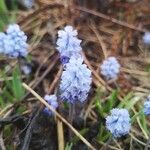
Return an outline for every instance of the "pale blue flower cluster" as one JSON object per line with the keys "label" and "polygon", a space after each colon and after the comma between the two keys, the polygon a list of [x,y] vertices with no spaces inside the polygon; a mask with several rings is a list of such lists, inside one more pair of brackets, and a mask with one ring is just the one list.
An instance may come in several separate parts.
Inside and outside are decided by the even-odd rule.
{"label": "pale blue flower cluster", "polygon": [[27,41],[27,37],[23,31],[21,31],[19,25],[15,24],[11,25],[9,25],[6,31],[6,33],[2,33],[1,31],[0,36],[0,53],[5,55],[9,55],[8,56],[17,58],[18,57],[26,57],[27,55],[27,50],[28,46]]}
{"label": "pale blue flower cluster", "polygon": [[57,45],[57,50],[59,51],[61,60],[63,64],[64,64],[69,61],[70,57],[73,56],[80,54],[80,53],[82,49],[80,43],[81,45],[81,40],[78,39],[77,36],[78,35],[77,30],[74,30],[73,27],[68,25],[68,26],[65,27],[64,30],[59,30],[58,33],[58,38],[56,43]]}
{"label": "pale blue flower cluster", "polygon": [[144,44],[150,45],[150,32],[146,32],[143,37],[143,40]]}
{"label": "pale blue flower cluster", "polygon": [[69,61],[69,63],[67,63],[65,67],[65,71],[63,71],[61,78],[60,89],[60,93],[61,93],[60,97],[61,99],[70,103],[74,103],[78,101],[83,102],[85,101],[88,95],[88,93],[91,87],[92,78],[91,77],[91,72],[87,67],[84,63],[83,65],[83,60],[81,57],[75,58],[77,57],[71,57]]}
{"label": "pale blue flower cluster", "polygon": [[23,5],[27,8],[29,9],[33,7],[34,3],[34,0],[22,0]]}
{"label": "pale blue flower cluster", "polygon": [[[45,95],[44,99],[48,102],[47,103],[53,107],[53,109],[56,109],[58,106],[57,97],[54,95]],[[43,111],[47,114],[50,115],[54,114],[47,108],[47,107],[45,108],[44,109]]]}
{"label": "pale blue flower cluster", "polygon": [[107,59],[103,61],[102,65],[100,66],[101,72],[102,75],[108,80],[109,79],[113,79],[117,78],[118,75],[120,70],[120,65],[115,57],[111,57],[107,58]]}
{"label": "pale blue flower cluster", "polygon": [[144,103],[144,114],[146,115],[150,115],[150,96],[148,96],[146,101]]}
{"label": "pale blue flower cluster", "polygon": [[117,138],[127,134],[129,133],[131,126],[129,113],[127,109],[122,109],[116,108],[111,110],[111,115],[109,116],[107,116],[106,121],[106,128],[112,133],[113,137]]}

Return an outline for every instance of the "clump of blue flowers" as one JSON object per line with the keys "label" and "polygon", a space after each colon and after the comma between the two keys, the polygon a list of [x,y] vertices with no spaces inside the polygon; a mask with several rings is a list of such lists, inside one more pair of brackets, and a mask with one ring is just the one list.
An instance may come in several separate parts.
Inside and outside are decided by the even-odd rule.
{"label": "clump of blue flowers", "polygon": [[[57,97],[54,95],[45,95],[44,99],[48,102],[47,103],[53,107],[53,109],[56,109],[58,106]],[[47,114],[50,115],[54,114],[47,108],[47,107],[45,108],[44,109],[43,111]]]}
{"label": "clump of blue flowers", "polygon": [[111,110],[111,115],[109,116],[107,116],[106,121],[106,128],[112,133],[113,137],[117,138],[127,134],[129,133],[131,126],[129,113],[127,109],[122,109],[116,108]]}
{"label": "clump of blue flowers", "polygon": [[118,75],[120,71],[120,64],[119,63],[115,57],[111,57],[107,58],[107,59],[103,61],[102,65],[100,66],[101,72],[102,75],[108,80],[109,79],[113,79],[117,78]]}
{"label": "clump of blue flowers", "polygon": [[57,50],[58,50],[60,54],[60,58],[63,64],[67,63],[67,61],[68,63],[71,56],[79,55],[82,49],[80,43],[81,45],[81,40],[78,39],[77,34],[78,36],[77,30],[74,30],[72,26],[66,26],[63,30],[59,30],[58,33],[58,38],[56,43],[57,45]]}
{"label": "clump of blue flowers", "polygon": [[150,32],[146,32],[143,37],[143,40],[144,44],[150,45]]}
{"label": "clump of blue flowers", "polygon": [[61,77],[60,90],[61,95],[60,96],[61,99],[70,103],[74,103],[78,101],[83,102],[85,101],[88,95],[88,93],[91,87],[92,78],[91,77],[91,72],[87,67],[84,63],[83,65],[83,60],[81,57],[77,58],[75,57],[71,57],[69,61],[69,63],[67,63],[64,71],[63,72]]}
{"label": "clump of blue flowers", "polygon": [[144,103],[144,114],[146,115],[150,115],[150,96],[148,96],[146,101]]}
{"label": "clump of blue flowers", "polygon": [[19,25],[15,24],[11,25],[9,25],[6,31],[6,33],[2,33],[1,31],[0,36],[0,53],[8,56],[11,57],[17,58],[18,57],[26,57],[28,53],[27,50],[28,46],[27,41],[27,37],[24,32],[20,29]]}

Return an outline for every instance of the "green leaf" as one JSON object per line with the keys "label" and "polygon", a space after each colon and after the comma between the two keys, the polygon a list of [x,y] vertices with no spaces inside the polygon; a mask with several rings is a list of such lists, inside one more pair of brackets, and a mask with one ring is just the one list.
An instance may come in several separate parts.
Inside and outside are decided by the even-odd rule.
{"label": "green leaf", "polygon": [[121,102],[118,106],[118,108],[124,108],[132,98],[133,97],[133,93],[131,92],[129,93],[124,97],[123,101],[121,101]]}
{"label": "green leaf", "polygon": [[107,101],[107,107],[105,108],[107,108],[106,112],[108,112],[113,108],[116,103],[118,92],[118,90],[113,90],[111,94],[109,99]]}
{"label": "green leaf", "polygon": [[5,105],[4,101],[1,95],[0,98],[0,106],[2,109]]}
{"label": "green leaf", "polygon": [[96,107],[98,111],[100,116],[103,117],[104,117],[104,109],[102,105],[101,100],[102,94],[99,88],[96,90],[96,96],[94,98],[95,103],[95,107]]}
{"label": "green leaf", "polygon": [[140,97],[134,96],[136,97],[131,98],[130,101],[127,102],[125,106],[125,108],[129,110],[133,108],[136,103],[140,100]]}
{"label": "green leaf", "polygon": [[0,0],[0,12],[5,12],[6,13],[8,11],[4,0]]}
{"label": "green leaf", "polygon": [[67,143],[66,148],[65,146],[65,150],[72,150],[72,148],[73,144],[71,143]]}
{"label": "green leaf", "polygon": [[14,97],[18,100],[22,98],[24,96],[25,92],[24,88],[22,86],[21,77],[18,67],[13,71],[13,74],[12,86]]}

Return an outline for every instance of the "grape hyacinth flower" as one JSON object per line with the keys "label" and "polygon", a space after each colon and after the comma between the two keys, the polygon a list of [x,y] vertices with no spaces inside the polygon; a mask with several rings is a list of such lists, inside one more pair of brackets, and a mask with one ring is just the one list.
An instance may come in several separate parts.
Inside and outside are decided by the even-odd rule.
{"label": "grape hyacinth flower", "polygon": [[78,35],[77,30],[74,30],[73,27],[68,25],[68,26],[65,27],[64,30],[59,30],[58,33],[58,38],[56,43],[57,45],[57,50],[59,51],[61,60],[64,65],[67,61],[68,63],[71,56],[75,56],[76,54],[79,55],[82,49],[80,45],[81,44],[81,40],[78,39],[77,36]]}
{"label": "grape hyacinth flower", "polygon": [[144,44],[149,45],[150,45],[150,32],[146,32],[143,37],[143,40]]}
{"label": "grape hyacinth flower", "polygon": [[27,41],[27,37],[23,31],[21,31],[19,25],[15,24],[13,25],[9,25],[7,31],[6,29],[6,33],[2,33],[1,31],[0,36],[0,53],[4,55],[8,55],[7,56],[16,58],[19,57],[26,57],[27,55],[27,50],[28,46]]}
{"label": "grape hyacinth flower", "polygon": [[28,9],[31,9],[32,8],[34,4],[34,0],[22,0],[22,5]]}
{"label": "grape hyacinth flower", "polygon": [[[57,97],[54,95],[45,95],[44,99],[48,102],[47,103],[53,107],[53,109],[56,109],[58,106]],[[45,108],[44,109],[43,111],[47,114],[50,115],[54,114],[47,108],[47,107]]]}
{"label": "grape hyacinth flower", "polygon": [[117,138],[127,134],[129,133],[131,126],[129,113],[127,109],[122,109],[116,108],[111,110],[111,115],[106,117],[106,128],[112,133],[113,137]]}
{"label": "grape hyacinth flower", "polygon": [[[23,31],[21,31],[19,25],[15,24],[11,25],[9,25],[6,31],[7,36],[9,39],[13,44],[12,49],[10,53],[7,52],[6,54],[12,57],[16,57],[14,58],[21,57],[26,57],[27,55],[27,48],[28,46],[27,41],[27,37]],[[7,51],[6,49],[5,51]]]}
{"label": "grape hyacinth flower", "polygon": [[92,78],[91,77],[91,72],[87,67],[84,63],[83,65],[83,60],[81,57],[75,58],[77,57],[71,57],[69,61],[69,63],[67,63],[65,69],[62,74],[61,78],[60,89],[60,94],[61,92],[60,98],[63,100],[73,104],[74,103],[78,101],[83,102],[85,101],[88,95],[88,93],[91,87]]}
{"label": "grape hyacinth flower", "polygon": [[146,115],[150,115],[150,96],[148,96],[146,101],[144,103],[144,114]]}
{"label": "grape hyacinth flower", "polygon": [[111,57],[107,58],[107,59],[103,61],[102,65],[100,66],[101,72],[101,73],[107,80],[112,79],[118,78],[116,77],[118,76],[120,69],[120,65],[115,57]]}

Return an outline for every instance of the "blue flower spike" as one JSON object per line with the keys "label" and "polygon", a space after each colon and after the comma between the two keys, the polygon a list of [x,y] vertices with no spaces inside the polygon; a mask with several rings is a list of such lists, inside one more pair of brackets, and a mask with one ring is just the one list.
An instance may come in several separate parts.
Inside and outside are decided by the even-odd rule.
{"label": "blue flower spike", "polygon": [[128,134],[130,130],[131,126],[129,113],[127,109],[122,109],[116,108],[111,110],[111,115],[109,116],[107,116],[106,121],[106,128],[112,133],[113,137],[118,138],[120,137]]}
{"label": "blue flower spike", "polygon": [[68,63],[71,56],[74,56],[80,54],[80,53],[82,49],[80,43],[81,45],[81,41],[82,40],[78,39],[77,34],[78,36],[77,30],[74,30],[73,27],[68,25],[69,26],[66,26],[63,30],[59,30],[58,33],[58,38],[56,43],[57,47],[58,52],[59,50],[61,60],[63,64]]}
{"label": "blue flower spike", "polygon": [[112,79],[116,79],[120,71],[120,65],[116,58],[114,57],[108,57],[107,59],[103,61],[102,65],[100,66],[101,72],[101,73],[107,80]]}
{"label": "blue flower spike", "polygon": [[144,103],[144,114],[146,115],[150,115],[150,95],[149,95]]}
{"label": "blue flower spike", "polygon": [[[51,107],[54,107],[52,108],[56,110],[58,106],[57,98],[56,95],[45,95],[44,99],[46,100],[49,105],[51,105]],[[45,108],[44,109],[43,111],[47,114],[50,115],[54,114],[47,108],[47,107]]]}
{"label": "blue flower spike", "polygon": [[72,104],[78,101],[83,102],[87,99],[89,91],[91,87],[92,78],[91,77],[91,72],[83,62],[83,61],[82,57],[75,58],[77,57],[71,57],[69,61],[70,62],[66,64],[65,69],[63,72],[61,77],[60,90],[61,95],[60,96],[61,100],[67,101],[68,103],[72,103]]}

